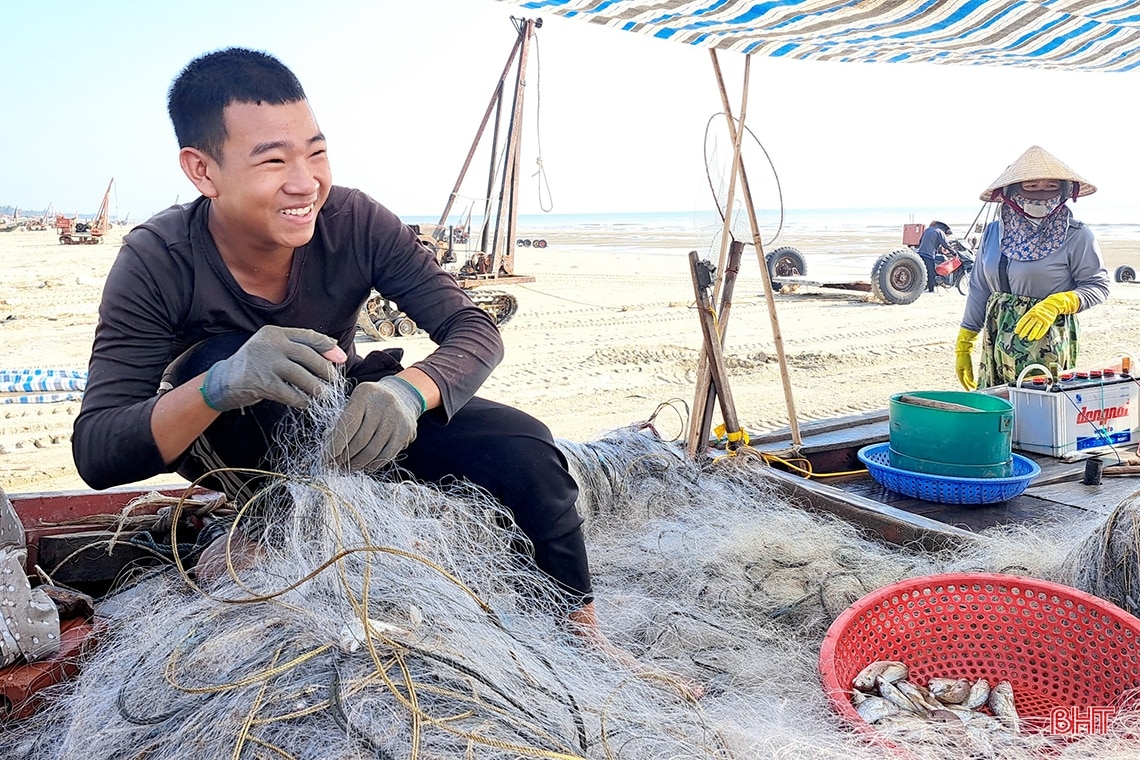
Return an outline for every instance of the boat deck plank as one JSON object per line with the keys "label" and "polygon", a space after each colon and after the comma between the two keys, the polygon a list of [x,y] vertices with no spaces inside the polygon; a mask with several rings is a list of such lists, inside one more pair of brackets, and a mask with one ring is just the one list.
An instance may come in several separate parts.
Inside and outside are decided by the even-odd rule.
{"label": "boat deck plank", "polygon": [[[1022,495],[1001,503],[985,505],[949,505],[911,498],[886,489],[865,472],[848,476],[803,480],[802,493],[818,492],[821,496],[819,507],[842,516],[893,540],[883,529],[883,514],[889,515],[891,535],[909,536],[911,527],[929,537],[932,526],[944,526],[945,538],[961,537],[962,532],[974,533],[996,526],[1091,519],[1111,512],[1119,503],[1140,490],[1140,478],[1133,476],[1104,476],[1099,486],[1082,484],[1083,461],[1066,461],[1044,455],[1016,452],[1035,461],[1042,470]],[[788,429],[751,436],[751,447],[784,459],[803,457],[811,461],[815,472],[835,472],[863,468],[855,454],[862,446],[889,441],[888,413],[885,409],[834,419],[801,424],[801,445],[794,446]],[[837,499],[849,502],[837,507]],[[912,527],[904,524],[913,519]]]}
{"label": "boat deck plank", "polygon": [[976,532],[993,526],[1029,522],[1070,520],[1100,514],[1108,514],[1118,503],[1140,487],[1140,483],[1130,478],[1104,478],[1099,486],[1085,486],[1078,480],[1050,485],[1044,492],[1031,488],[1018,497],[1001,503],[981,505],[958,505],[935,503],[909,497],[890,491],[875,481],[867,474],[843,479],[841,483],[832,482],[847,492],[889,505],[905,512]]}

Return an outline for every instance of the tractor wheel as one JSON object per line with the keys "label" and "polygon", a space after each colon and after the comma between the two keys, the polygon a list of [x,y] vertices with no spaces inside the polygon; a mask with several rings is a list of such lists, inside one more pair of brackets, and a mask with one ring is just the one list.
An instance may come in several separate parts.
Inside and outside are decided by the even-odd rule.
{"label": "tractor wheel", "polygon": [[922,294],[926,285],[927,272],[923,261],[911,248],[900,248],[880,257],[874,266],[872,273],[872,293],[879,299],[887,303],[901,305],[912,303]]}
{"label": "tractor wheel", "polygon": [[1115,271],[1114,276],[1115,282],[1134,282],[1136,279],[1136,273],[1133,267],[1126,265],[1121,265]]}
{"label": "tractor wheel", "polygon": [[806,263],[804,257],[796,248],[789,246],[783,246],[765,255],[765,260],[769,273],[770,278],[806,275]]}

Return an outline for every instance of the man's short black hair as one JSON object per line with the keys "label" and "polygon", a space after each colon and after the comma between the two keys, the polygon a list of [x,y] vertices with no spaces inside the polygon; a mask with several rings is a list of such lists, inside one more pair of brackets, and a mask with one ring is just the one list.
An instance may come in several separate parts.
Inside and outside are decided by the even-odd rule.
{"label": "man's short black hair", "polygon": [[228,48],[200,56],[188,64],[173,82],[168,93],[168,110],[180,148],[191,147],[199,149],[217,161],[221,161],[222,147],[227,136],[223,115],[225,107],[232,103],[245,103],[281,105],[305,100],[306,96],[297,77],[276,58],[266,53],[242,48]]}

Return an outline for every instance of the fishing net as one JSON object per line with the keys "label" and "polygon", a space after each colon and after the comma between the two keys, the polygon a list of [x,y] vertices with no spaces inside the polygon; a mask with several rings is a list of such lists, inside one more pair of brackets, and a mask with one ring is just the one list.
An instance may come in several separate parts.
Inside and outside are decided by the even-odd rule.
{"label": "fishing net", "polygon": [[[838,519],[810,513],[780,494],[755,458],[736,457],[694,463],[676,445],[630,427],[589,443],[559,442],[579,483],[600,618],[610,640],[637,659],[634,665],[587,647],[563,625],[557,600],[527,554],[526,541],[499,504],[461,482],[441,487],[351,475],[328,468],[314,457],[322,442],[299,436],[286,459],[296,465],[235,518],[258,543],[256,560],[196,585],[176,568],[151,570],[100,603],[110,629],[75,680],[56,687],[36,716],[0,731],[0,757],[29,759],[346,758],[881,758],[884,751],[835,717],[820,687],[817,664],[822,635],[837,614],[869,590],[914,575],[967,568],[1047,576],[1090,526],[1056,525],[1032,532],[997,532],[935,555],[876,543]],[[1118,715],[1111,732],[1052,747],[1058,757],[1135,757],[1126,715]],[[971,757],[971,751],[944,730],[923,738],[898,738],[919,757]],[[1041,739],[1003,737],[998,757],[1036,757]],[[702,683],[707,693],[698,703],[680,697],[670,674]],[[328,398],[312,414],[324,430],[343,399]]]}
{"label": "fishing net", "polygon": [[[703,157],[708,187],[722,223],[726,220],[731,239],[744,241],[747,246],[754,243],[750,220],[744,201],[741,179],[731,193],[735,150],[731,132],[742,128],[739,119],[734,119],[731,131],[725,113],[717,113],[710,116],[706,124],[703,145]],[[744,134],[740,136],[742,165],[746,167],[762,167],[759,171],[746,175],[764,248],[769,249],[778,239],[783,229],[785,210],[779,176],[771,157],[757,136],[749,126],[743,125]],[[713,242],[719,248],[723,225]]]}
{"label": "fishing net", "polygon": [[1120,503],[1096,529],[1069,555],[1061,572],[1061,582],[1073,586],[1110,601],[1134,615],[1140,615],[1140,490]]}

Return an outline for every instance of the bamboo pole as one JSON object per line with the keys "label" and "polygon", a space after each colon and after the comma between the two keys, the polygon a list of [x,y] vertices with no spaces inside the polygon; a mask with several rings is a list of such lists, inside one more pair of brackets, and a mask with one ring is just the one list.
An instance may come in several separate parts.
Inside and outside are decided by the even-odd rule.
{"label": "bamboo pole", "polygon": [[[776,308],[772,286],[766,262],[753,200],[743,161],[738,157],[741,187],[760,267],[761,277],[779,365],[788,416],[789,427],[793,445],[798,446],[802,444],[791,385]],[[726,118],[730,136],[735,144],[738,136],[737,124],[733,116],[715,48],[709,50]],[[745,56],[745,91],[747,91],[750,67],[751,53]],[[739,127],[741,133],[744,129],[744,123],[742,118]]]}
{"label": "bamboo pole", "polygon": [[[696,390],[690,415],[687,448],[689,455],[695,458],[703,446],[707,444],[711,424],[713,385],[707,356],[703,351],[698,360]],[[718,277],[714,287],[713,302],[718,301],[727,276],[726,262],[731,235],[731,223],[739,168],[742,164],[740,157],[743,129],[740,129],[733,141],[733,155],[724,213],[720,251],[718,259]],[[722,314],[720,329],[720,340],[723,347],[726,324]],[[747,105],[747,86],[742,95],[742,118]],[[739,272],[739,258],[735,270]]]}

